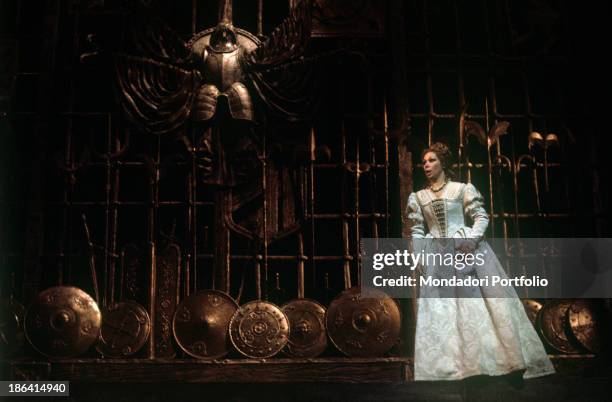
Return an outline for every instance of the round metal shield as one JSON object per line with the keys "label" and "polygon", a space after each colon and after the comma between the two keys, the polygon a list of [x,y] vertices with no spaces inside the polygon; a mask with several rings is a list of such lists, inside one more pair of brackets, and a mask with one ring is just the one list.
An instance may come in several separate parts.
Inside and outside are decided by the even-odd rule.
{"label": "round metal shield", "polygon": [[339,294],[331,303],[327,310],[326,317],[327,328],[330,339],[337,349],[348,356],[363,357],[370,357],[381,356],[395,345],[399,338],[401,322],[401,316],[398,304],[382,291],[374,290],[368,290],[367,298],[362,295],[356,286]]}
{"label": "round metal shield", "polygon": [[230,320],[238,308],[237,304],[230,296],[223,292],[214,290],[203,290],[189,296],[180,303],[175,313],[173,321],[173,332],[177,343],[184,352],[193,357],[201,359],[216,359],[222,357],[228,353],[231,347],[228,337],[228,329]]}
{"label": "round metal shield", "polygon": [[567,309],[567,321],[573,337],[587,350],[592,353],[598,353],[601,349],[601,342],[598,325],[593,312],[592,307],[587,301],[576,301]]}
{"label": "round metal shield", "polygon": [[325,325],[325,308],[316,301],[308,299],[296,299],[285,304],[280,308],[286,315],[289,320],[290,330],[290,334],[287,344],[283,350],[285,354],[294,357],[315,357],[321,354],[327,348],[327,339]]}
{"label": "round metal shield", "polygon": [[101,314],[97,304],[92,297],[82,290],[75,287],[60,286],[51,288],[39,293],[27,310],[25,320],[25,334],[27,339],[38,352],[50,357],[75,357],[87,351],[98,339],[101,323]]}
{"label": "round metal shield", "polygon": [[98,351],[107,357],[126,357],[134,354],[140,350],[144,345],[147,342],[151,327],[150,317],[145,308],[135,301],[127,300],[113,304],[102,311],[102,324],[100,332],[100,337],[97,347]]}
{"label": "round metal shield", "polygon": [[567,336],[567,327],[566,314],[572,302],[571,300],[556,300],[545,304],[538,314],[538,327],[543,339],[550,347],[559,352],[568,354],[579,353],[576,347]]}
{"label": "round metal shield", "polygon": [[23,322],[25,314],[25,307],[16,301],[6,300],[2,300],[0,303],[0,356],[7,357],[14,355],[23,346],[24,338]]}
{"label": "round metal shield", "polygon": [[277,306],[271,303],[263,301],[252,301],[241,306],[235,313],[230,322],[229,329],[231,342],[240,353],[248,357],[255,358],[267,358],[275,355],[287,344],[289,336],[289,320],[283,311]]}
{"label": "round metal shield", "polygon": [[537,319],[539,311],[543,308],[543,304],[533,299],[523,299],[522,302],[526,313],[529,319],[535,327],[537,324]]}

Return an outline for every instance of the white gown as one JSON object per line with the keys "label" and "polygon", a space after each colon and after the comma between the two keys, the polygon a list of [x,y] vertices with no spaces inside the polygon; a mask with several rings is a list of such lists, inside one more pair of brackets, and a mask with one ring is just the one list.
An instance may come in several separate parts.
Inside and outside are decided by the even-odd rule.
{"label": "white gown", "polygon": [[[417,298],[417,318],[415,339],[414,380],[456,380],[476,375],[501,375],[525,368],[523,378],[531,378],[554,373],[554,368],[533,326],[527,316],[522,303],[512,288],[514,297],[506,298],[489,297],[463,298]],[[429,188],[410,195],[407,208],[408,217],[413,223],[411,230],[413,239],[424,238],[473,238],[479,240],[476,252],[487,244],[482,238],[488,225],[488,215],[484,209],[482,196],[472,184],[448,182],[438,200]],[[494,253],[487,253],[486,272],[506,277],[505,271]],[[465,224],[464,214],[474,222],[471,227]],[[486,290],[482,289],[481,295],[486,295]]]}

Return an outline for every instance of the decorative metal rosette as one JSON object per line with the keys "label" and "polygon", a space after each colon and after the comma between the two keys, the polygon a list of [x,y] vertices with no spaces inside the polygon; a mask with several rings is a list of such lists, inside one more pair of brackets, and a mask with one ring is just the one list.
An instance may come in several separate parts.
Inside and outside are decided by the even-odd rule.
{"label": "decorative metal rosette", "polygon": [[287,344],[289,337],[289,320],[283,311],[277,306],[271,303],[263,301],[252,301],[240,307],[231,319],[229,328],[231,341],[236,349],[242,354],[248,357],[255,358],[266,358],[271,357],[278,353]]}

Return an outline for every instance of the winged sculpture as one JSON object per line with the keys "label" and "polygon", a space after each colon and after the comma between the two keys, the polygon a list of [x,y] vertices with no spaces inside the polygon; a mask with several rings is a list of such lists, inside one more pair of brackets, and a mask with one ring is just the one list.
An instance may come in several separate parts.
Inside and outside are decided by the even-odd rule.
{"label": "winged sculpture", "polygon": [[311,31],[311,3],[305,0],[293,7],[289,15],[263,42],[255,35],[232,25],[232,0],[219,0],[219,24],[195,35],[187,42],[160,20],[148,21],[144,29],[134,29],[131,54],[122,53],[115,56],[115,72],[120,106],[128,120],[144,132],[182,139],[211,183],[218,185],[215,196],[215,272],[221,272],[217,289],[225,290],[229,285],[228,238],[230,230],[262,244],[296,231],[303,220],[298,182],[304,179],[299,172],[270,164],[262,168],[261,155],[267,152],[261,123],[273,118],[289,121],[303,121],[308,119],[314,107],[317,90],[314,58],[306,57]]}
{"label": "winged sculpture", "polygon": [[311,104],[313,91],[308,74],[286,74],[284,68],[301,60],[304,55],[310,36],[310,1],[301,1],[279,27],[262,43],[255,35],[233,26],[231,1],[220,0],[221,17],[217,26],[198,33],[189,42],[185,42],[164,24],[152,24],[146,32],[137,32],[134,36],[134,44],[138,55],[121,54],[116,59],[116,73],[122,108],[130,120],[145,131],[161,135],[175,132],[190,119],[197,122],[207,122],[215,116],[221,99],[228,101],[231,118],[250,122],[255,120],[253,96],[265,106],[268,112],[288,120],[303,119]]}

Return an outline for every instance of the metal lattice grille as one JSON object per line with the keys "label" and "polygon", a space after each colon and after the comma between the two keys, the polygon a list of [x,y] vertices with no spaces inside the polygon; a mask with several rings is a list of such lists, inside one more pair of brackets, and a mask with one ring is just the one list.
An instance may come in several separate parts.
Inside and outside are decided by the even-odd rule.
{"label": "metal lattice grille", "polygon": [[[566,31],[570,17],[564,2],[554,2],[543,8],[503,0],[466,2],[450,0],[406,2],[404,49],[387,49],[389,40],[335,41],[332,45],[351,45],[367,57],[363,63],[353,59],[344,60],[342,79],[330,86],[326,109],[312,127],[264,127],[264,138],[270,152],[274,136],[295,129],[296,145],[281,155],[290,162],[281,169],[272,169],[276,161],[263,158],[253,169],[267,168],[262,180],[273,174],[285,177],[275,182],[293,185],[291,192],[304,211],[299,229],[274,242],[258,244],[234,231],[221,236],[216,230],[214,185],[197,180],[197,165],[181,143],[135,131],[115,111],[109,66],[90,65],[80,59],[82,55],[97,50],[88,46],[88,33],[101,29],[117,51],[124,50],[127,19],[121,10],[107,12],[82,4],[62,2],[24,14],[17,13],[13,91],[14,109],[3,115],[3,122],[12,121],[11,147],[20,150],[9,164],[20,168],[7,183],[2,206],[13,213],[4,218],[7,228],[21,226],[18,237],[2,232],[2,263],[22,281],[26,300],[42,288],[57,283],[71,283],[91,291],[82,218],[85,213],[95,245],[103,302],[129,296],[144,302],[148,296],[148,274],[154,255],[170,243],[180,247],[180,296],[214,286],[213,261],[216,245],[227,243],[224,257],[230,261],[230,293],[244,301],[257,296],[255,267],[261,266],[263,293],[279,303],[299,295],[297,289],[305,286],[305,296],[327,301],[343,288],[358,282],[359,238],[398,235],[399,209],[395,201],[413,182],[399,177],[397,140],[388,134],[388,66],[379,62],[393,50],[407,54],[407,100],[410,136],[403,138],[413,152],[414,189],[423,185],[416,149],[437,140],[447,141],[460,157],[456,167],[463,181],[472,181],[483,194],[492,217],[489,234],[498,237],[577,235],[593,232],[592,222],[602,215],[598,192],[577,195],[576,179],[591,178],[592,171],[575,155],[590,155],[582,139],[589,137],[590,127],[575,88],[568,84],[563,66],[573,61]],[[236,25],[259,34],[266,34],[288,14],[289,3],[254,1],[235,8]],[[184,39],[216,23],[216,5],[194,1],[174,5],[168,21]],[[490,149],[471,138],[460,147],[460,119],[462,109],[466,120],[477,122],[486,129],[500,121],[510,121],[509,133]],[[283,222],[285,202],[276,198],[274,221]],[[35,60],[38,49],[53,49],[42,61]],[[547,134],[556,134],[558,141],[545,146]],[[543,141],[528,141],[533,132],[541,133]],[[288,191],[267,182],[269,192]]]}
{"label": "metal lattice grille", "polygon": [[[543,3],[498,1],[494,2],[410,1],[407,8],[407,24],[409,100],[412,135],[409,145],[413,150],[436,141],[442,141],[450,145],[458,160],[455,168],[461,180],[473,182],[483,194],[491,217],[488,233],[491,237],[537,237],[576,236],[591,232],[599,211],[592,215],[578,212],[586,202],[573,181],[578,177],[592,175],[587,170],[574,164],[583,150],[580,139],[588,135],[588,117],[575,101],[577,93],[567,79],[573,61],[571,43],[567,35],[568,11],[564,2]],[[461,128],[462,118],[479,124],[486,131],[501,120],[510,123],[508,133],[491,146],[481,143]],[[418,153],[413,153],[415,189],[421,188],[424,182]],[[508,267],[520,273],[520,265]]]}
{"label": "metal lattice grille", "polygon": [[[568,89],[559,66],[569,62],[570,51],[563,24],[566,15],[561,2],[539,9],[531,3],[522,16],[517,12],[518,7],[507,2],[475,2],[469,5],[452,1],[420,2],[410,2],[408,17],[413,29],[408,32],[409,58],[410,103],[413,134],[425,144],[440,140],[449,143],[460,159],[456,167],[463,180],[472,181],[485,195],[488,210],[492,212],[490,235],[512,237],[557,234],[561,227],[569,227],[571,204],[568,169],[562,162],[567,161],[575,140],[572,126],[582,115],[580,110],[572,110],[564,99]],[[477,122],[486,130],[498,121],[509,121],[509,133],[487,152],[487,146],[479,144],[472,136],[464,147],[460,147],[459,121],[462,109],[466,111],[465,119]],[[539,12],[550,25],[550,31],[544,33],[524,25],[526,17]],[[558,140],[549,142],[545,151],[542,143],[528,143],[531,132],[539,132],[544,136],[553,132]],[[423,177],[417,172],[415,182],[422,183]]]}
{"label": "metal lattice grille", "polygon": [[[121,15],[98,13],[92,10],[59,6],[54,15],[63,19],[57,29],[54,89],[57,93],[42,161],[40,184],[44,189],[41,227],[46,229],[41,237],[41,267],[39,271],[26,273],[26,287],[40,288],[58,283],[75,284],[91,291],[82,218],[84,213],[96,247],[96,257],[102,304],[128,296],[144,302],[147,297],[147,272],[153,245],[160,251],[164,244],[177,244],[181,249],[180,286],[182,296],[214,285],[213,260],[218,242],[229,241],[226,258],[230,261],[230,293],[244,301],[256,296],[254,266],[263,268],[263,294],[279,298],[274,279],[279,276],[284,295],[277,302],[297,297],[298,280],[309,296],[328,300],[340,290],[358,281],[358,244],[361,236],[382,236],[389,233],[389,142],[386,131],[382,75],[360,60],[348,60],[343,68],[354,71],[329,91],[338,97],[327,103],[334,106],[310,129],[302,130],[293,153],[295,167],[275,170],[275,174],[287,175],[292,186],[293,196],[303,208],[304,214],[300,229],[277,241],[262,246],[231,230],[223,240],[215,228],[215,187],[197,179],[196,164],[176,141],[139,132],[124,122],[120,114],[113,112],[112,81],[106,76],[94,77],[103,70],[79,61],[90,31],[112,21],[121,28],[111,34],[122,50],[127,20]],[[190,9],[179,9],[172,22],[185,37],[212,24],[217,16],[207,7],[193,2]],[[236,25],[260,32],[277,24],[287,12],[287,6],[274,6],[268,23],[260,1],[258,14],[239,7],[235,13]],[[34,110],[14,114],[18,120],[38,115]],[[281,219],[283,204],[270,208]],[[305,278],[295,273],[299,264],[305,266]],[[180,27],[191,26],[191,32],[181,32]],[[26,73],[18,71],[17,80],[21,80]],[[263,160],[269,168],[274,161]],[[277,133],[284,128],[271,128]],[[263,162],[253,168],[262,169]]]}

